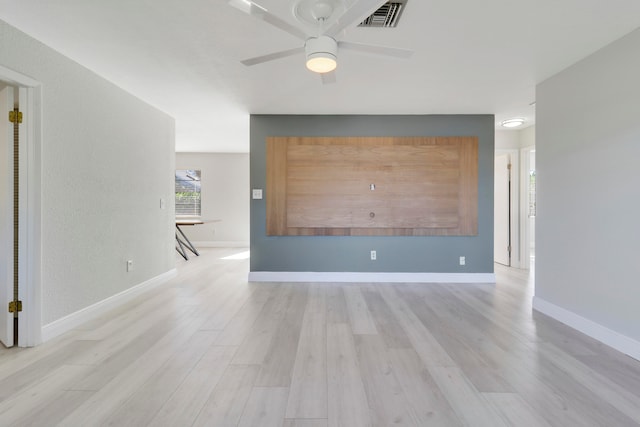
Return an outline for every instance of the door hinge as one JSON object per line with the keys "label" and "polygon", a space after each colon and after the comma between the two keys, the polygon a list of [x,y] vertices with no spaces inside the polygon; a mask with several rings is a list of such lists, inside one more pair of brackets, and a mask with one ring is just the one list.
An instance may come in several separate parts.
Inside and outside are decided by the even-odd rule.
{"label": "door hinge", "polygon": [[22,310],[22,301],[12,301],[10,302],[9,303],[9,313],[14,313],[23,311]]}
{"label": "door hinge", "polygon": [[9,121],[12,123],[22,123],[23,117],[23,113],[19,111],[14,111],[16,110],[12,111],[9,111]]}

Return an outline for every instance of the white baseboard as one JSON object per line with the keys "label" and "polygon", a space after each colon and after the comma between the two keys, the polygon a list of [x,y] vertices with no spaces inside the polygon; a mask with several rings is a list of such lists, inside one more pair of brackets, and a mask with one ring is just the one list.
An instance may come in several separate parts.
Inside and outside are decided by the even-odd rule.
{"label": "white baseboard", "polygon": [[637,360],[640,360],[640,342],[619,333],[606,327],[549,302],[538,297],[534,296],[533,301],[533,309],[542,313],[583,333],[588,336],[601,342]]}
{"label": "white baseboard", "polygon": [[201,247],[203,248],[208,247],[212,247],[216,248],[220,247],[229,248],[237,248],[235,247],[244,248],[248,248],[250,244],[248,241],[244,242],[245,241],[191,241],[196,248]]}
{"label": "white baseboard", "polygon": [[45,342],[77,327],[88,321],[93,319],[131,300],[142,293],[149,291],[165,283],[178,274],[176,268],[148,280],[99,302],[63,317],[42,327],[42,342]]}
{"label": "white baseboard", "polygon": [[249,273],[248,281],[257,282],[365,282],[408,283],[496,283],[495,273],[395,273],[373,272],[286,272],[254,271]]}

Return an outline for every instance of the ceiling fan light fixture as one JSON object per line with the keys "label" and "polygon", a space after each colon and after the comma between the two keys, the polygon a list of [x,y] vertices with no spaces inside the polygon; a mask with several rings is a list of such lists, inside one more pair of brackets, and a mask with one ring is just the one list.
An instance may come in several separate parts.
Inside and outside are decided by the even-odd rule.
{"label": "ceiling fan light fixture", "polygon": [[510,128],[517,127],[523,125],[525,121],[523,118],[514,118],[506,120],[505,120],[501,122],[501,126],[503,127]]}
{"label": "ceiling fan light fixture", "polygon": [[325,53],[315,53],[307,56],[307,60],[306,65],[309,70],[320,74],[330,72],[334,70],[337,66],[337,62],[335,56]]}
{"label": "ceiling fan light fixture", "polygon": [[309,38],[305,44],[306,60],[306,65],[309,70],[318,73],[327,73],[333,71],[337,66],[337,43],[333,38],[326,36],[321,36],[316,38]]}

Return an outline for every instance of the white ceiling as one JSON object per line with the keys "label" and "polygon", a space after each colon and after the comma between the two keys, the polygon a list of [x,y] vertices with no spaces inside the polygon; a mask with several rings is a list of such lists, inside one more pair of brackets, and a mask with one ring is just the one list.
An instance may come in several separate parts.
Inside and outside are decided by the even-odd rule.
{"label": "white ceiling", "polygon": [[[0,18],[176,118],[176,151],[248,152],[249,114],[495,114],[496,122],[516,116],[524,117],[529,125],[534,123],[535,85],[640,26],[640,0],[483,0],[409,0],[397,29],[349,28],[337,39],[413,49],[415,55],[406,61],[344,51],[338,56],[337,83],[323,86],[319,77],[305,69],[303,54],[251,67],[242,66],[240,60],[302,45],[301,41],[228,5],[226,0],[19,0],[0,0]],[[292,12],[295,0],[255,0],[260,5],[281,18],[301,27]],[[338,0],[351,5],[354,0]]]}

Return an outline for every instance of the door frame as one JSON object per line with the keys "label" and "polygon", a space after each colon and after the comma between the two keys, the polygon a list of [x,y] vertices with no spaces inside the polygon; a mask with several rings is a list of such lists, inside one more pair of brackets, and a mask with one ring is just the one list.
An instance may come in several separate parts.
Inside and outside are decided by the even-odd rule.
{"label": "door frame", "polygon": [[521,241],[522,267],[524,269],[530,269],[530,246],[531,236],[530,223],[528,214],[529,210],[529,181],[530,159],[530,155],[532,151],[535,151],[535,145],[525,147],[520,149],[521,160],[521,194],[523,195],[520,206],[520,218],[522,226]]}
{"label": "door frame", "polygon": [[494,157],[505,154],[509,156],[509,161],[511,164],[510,206],[510,219],[511,225],[510,229],[511,235],[511,267],[522,268],[522,264],[520,230],[521,229],[520,214],[520,150],[516,149],[495,149]]}
{"label": "door frame", "polygon": [[19,159],[19,177],[20,181],[19,198],[19,265],[18,269],[19,291],[19,298],[22,302],[23,311],[19,313],[17,346],[30,347],[41,343],[41,333],[42,329],[41,312],[42,307],[41,300],[42,289],[41,270],[42,241],[41,232],[42,210],[41,178],[42,168],[42,88],[41,83],[29,77],[0,65],[0,80],[8,84],[19,88],[19,101],[20,109],[23,113],[23,121],[20,128],[24,143],[20,146]]}

